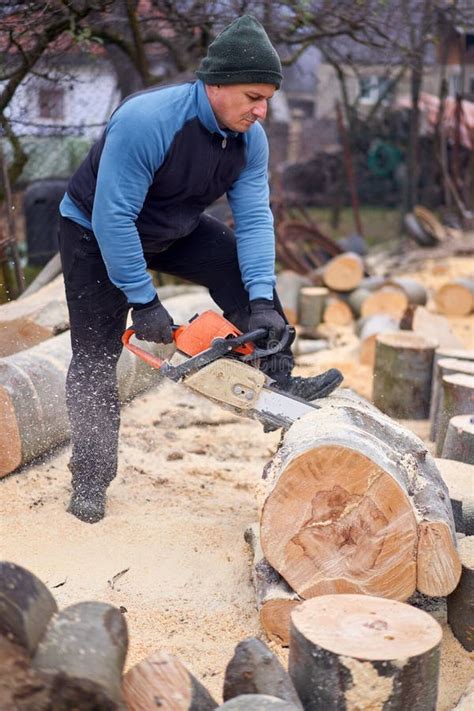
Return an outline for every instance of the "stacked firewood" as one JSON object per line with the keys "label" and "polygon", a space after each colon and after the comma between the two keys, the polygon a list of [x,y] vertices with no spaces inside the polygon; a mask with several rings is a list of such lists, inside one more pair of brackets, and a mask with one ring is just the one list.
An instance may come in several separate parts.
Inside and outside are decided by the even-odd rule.
{"label": "stacked firewood", "polygon": [[[209,711],[215,708],[238,711],[310,711],[348,708],[371,709],[384,706],[396,709],[408,708],[430,711],[436,707],[442,630],[438,623],[424,611],[397,601],[361,595],[323,595],[303,602],[292,613],[288,672],[265,644],[254,637],[239,643],[225,669],[222,695],[224,703],[220,707],[206,688],[177,657],[165,651],[156,651],[124,673],[128,636],[126,621],[121,611],[105,603],[83,602],[59,611],[53,597],[45,585],[29,571],[11,563],[0,563],[0,707],[14,711],[150,711],[158,707],[164,711]],[[460,599],[468,594],[459,588]],[[453,628],[459,622],[452,617]]]}

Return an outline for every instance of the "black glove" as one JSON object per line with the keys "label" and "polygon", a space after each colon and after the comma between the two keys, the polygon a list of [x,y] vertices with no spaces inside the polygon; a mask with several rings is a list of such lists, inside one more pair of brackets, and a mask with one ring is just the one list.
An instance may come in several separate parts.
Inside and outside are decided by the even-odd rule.
{"label": "black glove", "polygon": [[170,315],[156,296],[152,301],[146,304],[133,304],[132,317],[133,327],[137,339],[158,343],[169,344],[173,342],[173,333],[171,328],[173,321]]}
{"label": "black glove", "polygon": [[261,298],[250,301],[250,309],[251,313],[249,321],[249,331],[253,331],[258,329],[263,328],[268,330],[268,339],[273,339],[280,340],[287,324],[285,320],[282,316],[275,308],[273,301]]}

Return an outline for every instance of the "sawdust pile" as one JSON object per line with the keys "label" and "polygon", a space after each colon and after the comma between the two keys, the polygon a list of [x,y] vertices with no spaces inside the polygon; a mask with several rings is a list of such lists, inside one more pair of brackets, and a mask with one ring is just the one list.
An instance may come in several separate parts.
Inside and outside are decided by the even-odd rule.
{"label": "sawdust pile", "polygon": [[[237,643],[248,636],[261,636],[250,579],[250,553],[243,539],[244,529],[257,519],[255,488],[266,462],[276,450],[280,433],[264,434],[259,423],[244,420],[194,396],[178,385],[167,384],[138,398],[123,411],[119,475],[110,488],[106,519],[95,525],[85,525],[64,511],[69,498],[68,446],[45,461],[25,469],[0,482],[1,559],[16,562],[38,575],[52,590],[60,608],[84,600],[102,600],[123,608],[131,634],[127,668],[159,648],[178,655],[217,699],[221,700],[223,673]],[[300,358],[298,373],[307,375],[336,364],[345,373],[345,385],[370,398],[371,370],[356,361],[354,339],[346,332],[338,349]],[[472,675],[472,661],[445,625],[438,711],[452,710]],[[458,322],[455,331],[465,342],[472,336],[472,324]],[[428,268],[421,274],[425,280],[439,277]],[[288,653],[270,645],[284,662]]]}

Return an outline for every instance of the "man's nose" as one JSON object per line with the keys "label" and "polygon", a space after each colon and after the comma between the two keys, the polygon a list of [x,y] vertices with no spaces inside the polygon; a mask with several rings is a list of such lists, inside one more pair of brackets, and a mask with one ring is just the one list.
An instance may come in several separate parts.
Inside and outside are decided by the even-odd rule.
{"label": "man's nose", "polygon": [[261,120],[264,120],[266,116],[267,112],[267,108],[268,108],[266,100],[263,100],[260,102],[255,106],[253,108],[252,112],[255,117]]}

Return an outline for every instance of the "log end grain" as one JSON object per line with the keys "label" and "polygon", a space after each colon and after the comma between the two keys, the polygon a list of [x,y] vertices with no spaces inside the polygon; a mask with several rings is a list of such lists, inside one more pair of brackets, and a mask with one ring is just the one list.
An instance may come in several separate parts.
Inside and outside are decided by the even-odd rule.
{"label": "log end grain", "polygon": [[362,280],[364,275],[364,267],[362,258],[358,255],[352,252],[347,252],[333,258],[323,269],[323,280],[325,285],[332,290],[344,292],[349,291],[357,287]]}
{"label": "log end grain", "polygon": [[417,589],[424,594],[435,597],[448,595],[457,587],[461,574],[461,564],[451,531],[445,522],[420,522],[417,556]]}
{"label": "log end grain", "polygon": [[[415,589],[416,573],[415,559],[417,527],[413,509],[405,493],[390,475],[366,456],[348,447],[338,446],[322,446],[310,450],[292,460],[279,479],[263,508],[261,523],[261,541],[264,552],[271,565],[278,570],[297,593],[304,598],[333,592],[375,594],[402,600],[408,599]],[[286,511],[284,520],[281,515],[283,505]]]}
{"label": "log end grain", "polygon": [[396,319],[400,319],[408,307],[408,299],[405,293],[399,289],[391,287],[384,287],[369,294],[363,301],[360,307],[360,314],[363,318],[377,314],[387,314]]}
{"label": "log end grain", "polygon": [[438,311],[443,314],[451,315],[464,316],[469,315],[474,307],[474,297],[473,292],[467,284],[452,282],[442,286],[435,292],[435,301]]}

